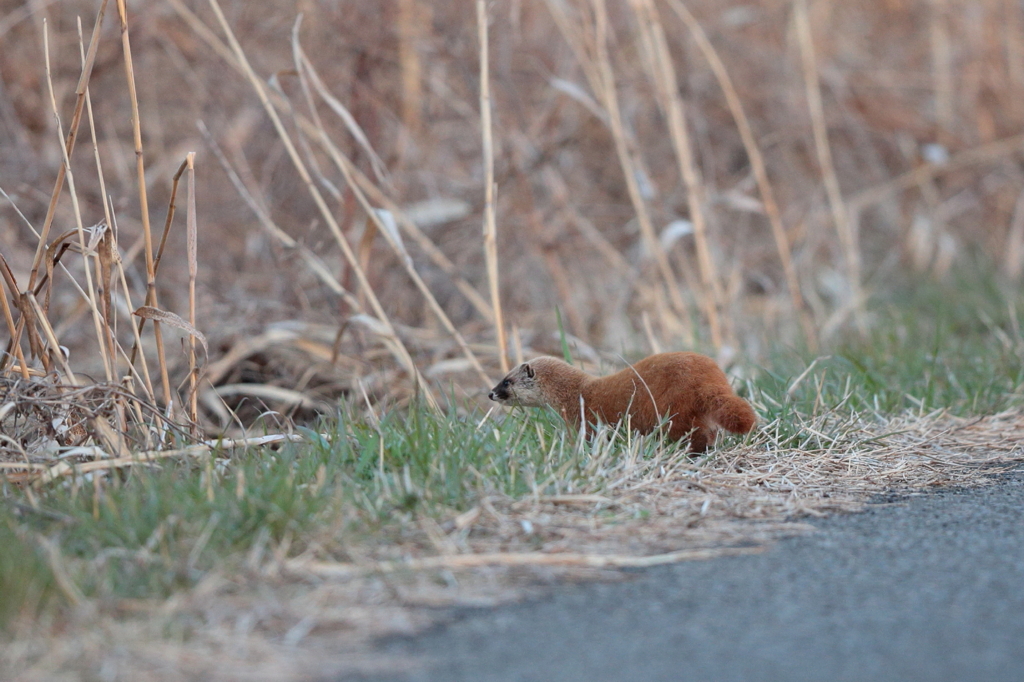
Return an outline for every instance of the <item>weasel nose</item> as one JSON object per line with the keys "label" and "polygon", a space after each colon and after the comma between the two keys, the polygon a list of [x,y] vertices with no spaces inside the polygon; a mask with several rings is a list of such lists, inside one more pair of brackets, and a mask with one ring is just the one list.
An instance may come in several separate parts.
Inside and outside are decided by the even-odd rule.
{"label": "weasel nose", "polygon": [[492,391],[488,394],[489,399],[493,401],[496,401],[495,393]]}

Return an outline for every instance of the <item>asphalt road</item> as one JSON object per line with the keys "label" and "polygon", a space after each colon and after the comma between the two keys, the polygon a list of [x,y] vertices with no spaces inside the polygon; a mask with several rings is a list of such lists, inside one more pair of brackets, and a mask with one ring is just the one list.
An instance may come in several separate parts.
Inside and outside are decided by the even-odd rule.
{"label": "asphalt road", "polygon": [[494,609],[463,612],[454,622],[419,637],[393,639],[382,644],[382,652],[423,658],[423,668],[402,676],[347,678],[379,682],[600,681],[837,681],[844,680],[1024,681],[1024,472],[1015,472],[994,486],[969,490],[950,490],[898,500],[898,505],[872,506],[867,512],[818,520],[819,533],[782,540],[764,554],[685,563],[638,572],[634,581],[558,587],[545,599]]}

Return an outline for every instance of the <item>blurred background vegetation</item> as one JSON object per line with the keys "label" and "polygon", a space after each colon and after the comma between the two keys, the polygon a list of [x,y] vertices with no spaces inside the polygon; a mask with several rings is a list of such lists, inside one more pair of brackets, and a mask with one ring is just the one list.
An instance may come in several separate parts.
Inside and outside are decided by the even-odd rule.
{"label": "blurred background vegetation", "polygon": [[[538,352],[559,353],[559,323],[583,360],[604,365],[655,350],[693,348],[757,364],[779,345],[812,350],[863,335],[887,320],[877,304],[921,282],[947,282],[955,270],[982,271],[999,293],[1018,288],[1024,265],[1024,8],[1014,1],[894,0],[721,2],[705,0],[511,0],[489,4],[489,87],[494,167],[497,271],[488,272],[484,234],[487,161],[481,112],[480,32],[474,4],[405,0],[329,2],[223,0],[223,14],[283,123],[276,130],[208,2],[151,0],[127,7],[153,231],[162,225],[174,175],[188,151],[195,151],[199,246],[196,325],[211,341],[203,417],[227,430],[235,413],[255,403],[302,413],[345,396],[402,402],[414,389],[413,364],[436,390],[477,398],[502,371],[496,328],[507,333],[507,360]],[[62,156],[47,90],[42,37],[46,23],[56,98],[66,133],[81,69],[78,18],[87,41],[101,0],[3,1],[0,9],[0,184],[12,201],[0,200],[0,249],[19,282],[26,279],[39,241],[13,207],[39,228]],[[128,283],[139,306],[146,283],[131,112],[117,12],[110,4],[89,83],[103,177]],[[89,304],[56,273],[48,312],[58,338],[82,371],[101,376]],[[157,284],[161,307],[185,317],[188,306],[185,232],[180,217],[171,229]],[[99,176],[84,125],[72,164],[84,224],[104,220]],[[288,136],[365,275],[362,282],[287,151]],[[370,205],[389,211],[372,222],[324,139],[361,175]],[[54,231],[74,228],[74,209],[66,190],[57,205]],[[188,374],[187,356],[172,342],[166,355],[174,382]],[[502,315],[496,324],[490,277],[498,280]],[[132,337],[123,322],[115,331],[127,349]],[[81,276],[81,259],[67,259],[68,274]],[[246,386],[274,386],[283,392],[257,394]],[[403,365],[396,337],[413,362]],[[129,309],[115,287],[114,306]],[[424,280],[417,288],[406,263]]]}

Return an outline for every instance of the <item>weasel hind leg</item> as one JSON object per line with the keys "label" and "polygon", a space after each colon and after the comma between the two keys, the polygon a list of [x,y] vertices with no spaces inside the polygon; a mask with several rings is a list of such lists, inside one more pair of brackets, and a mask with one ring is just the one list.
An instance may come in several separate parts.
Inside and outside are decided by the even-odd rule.
{"label": "weasel hind leg", "polygon": [[690,445],[689,452],[697,454],[706,452],[714,443],[716,436],[716,429],[703,423],[694,423],[695,428],[690,435]]}
{"label": "weasel hind leg", "polygon": [[690,447],[688,452],[695,453],[702,453],[708,450],[714,442],[718,431],[716,422],[708,417],[694,416],[687,418],[681,418],[677,416],[670,420],[666,425],[667,429],[666,434],[669,440],[678,441],[689,438]]}

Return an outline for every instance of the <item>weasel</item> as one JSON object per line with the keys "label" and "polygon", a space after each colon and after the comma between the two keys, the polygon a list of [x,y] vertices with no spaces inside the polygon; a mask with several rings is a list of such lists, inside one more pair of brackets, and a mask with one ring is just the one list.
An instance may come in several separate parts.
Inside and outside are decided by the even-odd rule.
{"label": "weasel", "polygon": [[643,434],[649,433],[665,423],[668,437],[676,441],[690,435],[690,452],[705,452],[713,443],[720,427],[734,433],[748,433],[753,427],[757,417],[749,404],[734,393],[724,373],[710,357],[691,352],[671,352],[652,355],[614,374],[597,378],[554,357],[540,357],[515,367],[489,394],[490,399],[508,406],[553,407],[569,426],[579,429],[582,415],[587,432],[597,421],[614,426],[628,415],[631,428]]}

